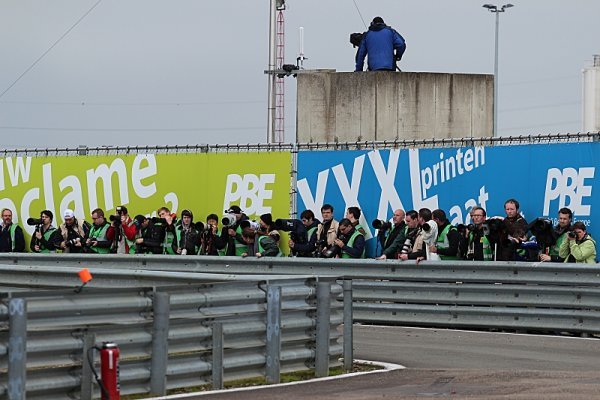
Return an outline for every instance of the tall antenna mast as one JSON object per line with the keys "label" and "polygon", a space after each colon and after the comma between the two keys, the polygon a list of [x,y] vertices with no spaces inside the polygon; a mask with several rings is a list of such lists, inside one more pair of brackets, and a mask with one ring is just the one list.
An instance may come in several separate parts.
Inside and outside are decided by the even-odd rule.
{"label": "tall antenna mast", "polygon": [[[269,76],[268,97],[268,110],[267,143],[283,142],[284,138],[284,87],[283,78],[279,78],[276,74],[271,73]],[[283,12],[285,9],[285,0],[270,0],[269,60],[268,71],[274,71],[281,68],[283,64],[284,54],[284,25]]]}

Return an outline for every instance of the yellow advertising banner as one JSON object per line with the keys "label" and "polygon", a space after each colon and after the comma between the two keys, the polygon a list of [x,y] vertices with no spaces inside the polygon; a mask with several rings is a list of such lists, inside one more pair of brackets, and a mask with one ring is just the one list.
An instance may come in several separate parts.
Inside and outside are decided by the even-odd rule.
{"label": "yellow advertising banner", "polygon": [[132,217],[138,214],[154,216],[158,208],[165,206],[176,214],[187,208],[194,213],[194,220],[204,222],[207,215],[213,213],[219,216],[232,205],[238,205],[252,219],[257,219],[262,214],[271,212],[274,218],[289,218],[289,204],[291,154],[287,152],[249,153],[149,154],[126,155],[31,157],[6,157],[0,160],[0,208],[10,208],[13,212],[13,221],[19,223],[29,236],[34,232],[35,226],[29,226],[24,222],[30,217],[38,218],[42,210],[48,209],[55,214],[54,227],[63,222],[62,215],[66,209],[73,209],[77,218],[91,221],[90,215],[92,210],[100,207],[108,214],[113,214],[116,206],[125,205]]}

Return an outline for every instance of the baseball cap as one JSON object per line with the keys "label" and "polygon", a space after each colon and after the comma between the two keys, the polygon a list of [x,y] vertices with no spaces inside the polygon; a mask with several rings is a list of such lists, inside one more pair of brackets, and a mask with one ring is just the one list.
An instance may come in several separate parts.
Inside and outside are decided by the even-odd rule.
{"label": "baseball cap", "polygon": [[63,214],[64,218],[74,218],[74,211],[70,209],[66,209]]}
{"label": "baseball cap", "polygon": [[229,209],[224,212],[228,213],[239,214],[243,213],[239,206],[235,205],[233,207],[232,205]]}

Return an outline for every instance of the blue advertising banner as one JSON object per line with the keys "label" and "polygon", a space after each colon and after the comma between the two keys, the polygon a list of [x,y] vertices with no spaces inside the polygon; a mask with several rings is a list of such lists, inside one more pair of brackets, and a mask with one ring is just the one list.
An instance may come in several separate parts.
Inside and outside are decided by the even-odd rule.
{"label": "blue advertising banner", "polygon": [[444,210],[452,224],[470,223],[469,210],[477,204],[486,209],[488,216],[504,216],[504,202],[511,198],[519,200],[521,213],[529,223],[538,217],[548,217],[556,223],[558,210],[567,206],[574,212],[574,220],[582,220],[588,227],[588,231],[594,238],[600,238],[600,213],[595,218],[599,220],[595,224],[592,209],[600,207],[600,199],[593,197],[594,188],[599,186],[594,167],[600,164],[600,143],[564,143],[508,146],[356,151],[305,151],[298,154],[298,212],[310,208],[319,219],[321,206],[328,203],[334,207],[334,216],[338,220],[344,217],[347,207],[357,206],[362,210],[361,223],[367,230],[368,256],[375,256],[375,232],[370,223],[375,219],[390,219],[394,209],[417,210],[424,207]]}

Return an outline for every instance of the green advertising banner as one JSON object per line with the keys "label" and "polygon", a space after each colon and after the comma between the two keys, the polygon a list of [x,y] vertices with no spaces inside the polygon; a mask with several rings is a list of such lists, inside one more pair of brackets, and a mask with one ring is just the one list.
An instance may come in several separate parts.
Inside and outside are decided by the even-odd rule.
{"label": "green advertising banner", "polygon": [[207,214],[214,213],[220,216],[232,205],[238,205],[252,219],[256,219],[263,213],[272,213],[274,218],[289,218],[289,202],[291,154],[287,152],[255,153],[144,154],[130,155],[35,157],[7,157],[0,160],[0,208],[10,208],[13,212],[13,221],[22,226],[28,235],[33,234],[35,228],[24,223],[30,217],[39,217],[40,211],[47,209],[55,214],[54,227],[63,222],[62,216],[65,209],[73,209],[77,218],[91,221],[90,214],[96,208],[102,208],[108,214],[112,214],[116,206],[126,205],[132,217],[138,214],[154,216],[158,208],[165,206],[177,214],[186,208],[193,212],[195,220],[204,222]]}

